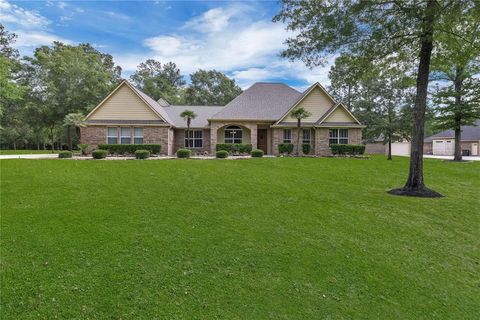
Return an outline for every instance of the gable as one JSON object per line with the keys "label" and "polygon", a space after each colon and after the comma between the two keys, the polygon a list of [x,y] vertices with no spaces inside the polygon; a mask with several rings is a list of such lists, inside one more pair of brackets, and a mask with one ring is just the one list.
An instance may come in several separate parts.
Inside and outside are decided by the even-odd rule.
{"label": "gable", "polygon": [[343,122],[351,122],[355,123],[357,122],[352,116],[345,108],[341,107],[337,107],[322,123]]}
{"label": "gable", "polygon": [[89,120],[162,120],[129,86],[124,83],[118,88],[97,107],[88,117]]}
{"label": "gable", "polygon": [[[308,93],[303,99],[294,109],[302,107],[312,114],[307,118],[301,121],[308,122],[315,122],[321,118],[324,114],[334,106],[335,102],[317,85],[313,90]],[[283,121],[297,121],[294,117],[291,116],[291,110],[285,117]]]}

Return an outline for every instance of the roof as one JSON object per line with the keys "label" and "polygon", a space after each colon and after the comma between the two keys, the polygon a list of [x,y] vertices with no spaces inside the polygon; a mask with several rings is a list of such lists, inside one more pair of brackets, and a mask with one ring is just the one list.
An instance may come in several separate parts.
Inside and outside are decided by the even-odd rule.
{"label": "roof", "polygon": [[212,116],[221,111],[225,107],[221,106],[201,106],[179,105],[171,105],[164,108],[169,117],[173,122],[172,122],[175,127],[182,128],[186,128],[186,121],[179,115],[186,110],[191,110],[198,116],[191,121],[191,127],[195,128],[199,128],[208,127],[209,124],[207,119],[211,118]]}
{"label": "roof", "polygon": [[230,119],[276,121],[285,114],[300,97],[302,93],[285,84],[277,83],[266,83],[258,82],[253,85],[226,105],[224,109],[211,117],[211,119],[225,120]]}
{"label": "roof", "polygon": [[[462,130],[461,141],[475,141],[480,140],[480,119],[476,119],[475,126],[462,126],[461,128]],[[428,137],[423,140],[426,142],[430,142],[436,139],[436,138],[440,139],[441,138],[451,138],[453,139],[455,137],[454,130],[447,130],[443,131]]]}

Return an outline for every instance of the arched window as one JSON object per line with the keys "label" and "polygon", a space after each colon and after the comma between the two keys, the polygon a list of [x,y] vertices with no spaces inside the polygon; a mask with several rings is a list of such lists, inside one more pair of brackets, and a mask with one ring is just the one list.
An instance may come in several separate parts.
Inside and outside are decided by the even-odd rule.
{"label": "arched window", "polygon": [[229,126],[224,130],[225,134],[224,141],[225,143],[240,144],[242,143],[243,132],[241,127],[237,126]]}

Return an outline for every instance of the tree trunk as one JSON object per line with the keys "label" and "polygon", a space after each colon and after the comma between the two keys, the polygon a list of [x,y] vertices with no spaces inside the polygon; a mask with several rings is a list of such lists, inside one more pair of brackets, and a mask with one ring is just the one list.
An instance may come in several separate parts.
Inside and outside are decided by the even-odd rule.
{"label": "tree trunk", "polygon": [[299,118],[297,121],[297,156],[301,155],[300,154],[300,131],[301,121]]}
{"label": "tree trunk", "polygon": [[431,56],[433,48],[433,30],[436,0],[428,0],[422,29],[420,56],[416,84],[416,95],[414,113],[414,120],[411,147],[409,175],[406,183],[403,188],[390,190],[389,193],[397,195],[401,195],[425,197],[441,197],[442,195],[425,187],[423,175],[423,157],[424,131],[426,104]]}
{"label": "tree trunk", "polygon": [[462,161],[461,140],[461,122],[462,118],[461,111],[461,107],[462,101],[461,92],[463,88],[463,68],[457,66],[455,72],[455,76],[454,89],[456,94],[455,97],[455,102],[456,106],[457,114],[455,114],[455,129],[454,127],[455,135],[455,140],[454,161]]}
{"label": "tree trunk", "polygon": [[392,151],[391,153],[392,147],[392,141],[391,134],[389,134],[388,137],[388,153],[387,160],[392,160]]}
{"label": "tree trunk", "polygon": [[191,143],[190,136],[190,119],[187,119],[187,148],[190,148],[190,141]]}
{"label": "tree trunk", "polygon": [[50,134],[51,142],[52,146],[51,153],[54,153],[55,143],[54,139],[53,130],[54,128],[52,127],[54,126],[50,127]]}
{"label": "tree trunk", "polygon": [[37,139],[37,150],[40,150],[40,143]]}

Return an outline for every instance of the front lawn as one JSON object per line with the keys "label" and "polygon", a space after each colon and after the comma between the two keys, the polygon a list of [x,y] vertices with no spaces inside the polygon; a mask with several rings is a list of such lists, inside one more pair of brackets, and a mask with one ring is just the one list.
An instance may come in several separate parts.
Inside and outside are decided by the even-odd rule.
{"label": "front lawn", "polygon": [[404,183],[408,169],[408,158],[398,158],[390,162],[380,156],[368,160],[321,158],[272,158],[241,160],[90,161],[60,160],[1,160],[1,319],[241,319],[476,319],[480,308],[480,163],[455,163],[438,160],[424,160],[427,185],[447,196],[438,200],[390,196],[385,192]]}

